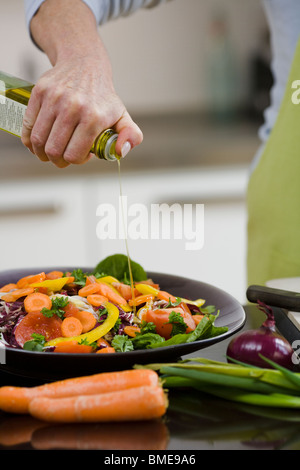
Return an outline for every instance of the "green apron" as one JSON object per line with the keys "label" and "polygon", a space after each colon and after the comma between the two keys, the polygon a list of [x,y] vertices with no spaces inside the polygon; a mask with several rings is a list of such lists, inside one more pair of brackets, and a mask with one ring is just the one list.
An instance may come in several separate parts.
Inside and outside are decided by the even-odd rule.
{"label": "green apron", "polygon": [[296,90],[292,88],[292,83],[296,80],[300,80],[300,40],[296,49],[292,66],[285,93],[277,119],[260,159],[249,180],[247,198],[248,220],[248,250],[247,257],[248,285],[253,284],[264,285],[267,280],[286,277],[300,277],[300,104],[292,103],[292,96]]}

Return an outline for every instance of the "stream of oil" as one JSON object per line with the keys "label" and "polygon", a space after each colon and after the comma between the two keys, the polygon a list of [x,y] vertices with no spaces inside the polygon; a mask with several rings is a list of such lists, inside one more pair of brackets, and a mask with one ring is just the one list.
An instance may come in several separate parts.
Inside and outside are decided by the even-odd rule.
{"label": "stream of oil", "polygon": [[[126,252],[128,260],[128,265],[130,280],[131,289],[133,304],[135,303],[134,284],[132,272],[131,261],[129,253],[128,240],[127,230],[127,226],[125,222],[125,218],[123,202],[122,182],[121,175],[121,164],[120,159],[117,160],[118,164],[119,188],[120,194],[121,207],[123,228],[125,241]],[[135,316],[136,313],[136,309],[135,305],[133,305],[133,310]]]}

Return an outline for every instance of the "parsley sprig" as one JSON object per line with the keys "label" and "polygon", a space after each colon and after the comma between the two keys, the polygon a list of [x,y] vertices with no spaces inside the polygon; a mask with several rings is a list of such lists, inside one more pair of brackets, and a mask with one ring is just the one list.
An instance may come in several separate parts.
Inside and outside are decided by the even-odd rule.
{"label": "parsley sprig", "polygon": [[182,301],[182,299],[178,297],[176,297],[176,301],[174,302],[171,301],[171,298],[169,298],[169,301],[167,305],[162,308],[166,308],[177,307]]}
{"label": "parsley sprig", "polygon": [[52,307],[51,309],[43,308],[41,311],[45,317],[50,318],[56,315],[60,318],[63,319],[65,313],[66,312],[62,309],[67,306],[69,302],[68,298],[62,297],[55,297],[52,301]]}
{"label": "parsley sprig", "polygon": [[169,319],[168,324],[170,324],[172,325],[172,329],[171,336],[173,336],[177,334],[181,334],[186,332],[187,326],[183,318],[180,313],[173,311],[172,311],[169,316]]}
{"label": "parsley sprig", "polygon": [[32,340],[29,340],[24,343],[23,348],[23,349],[33,351],[37,351],[42,352],[44,348],[44,346],[46,342],[45,338],[43,335],[36,333],[32,333],[31,338],[32,336]]}

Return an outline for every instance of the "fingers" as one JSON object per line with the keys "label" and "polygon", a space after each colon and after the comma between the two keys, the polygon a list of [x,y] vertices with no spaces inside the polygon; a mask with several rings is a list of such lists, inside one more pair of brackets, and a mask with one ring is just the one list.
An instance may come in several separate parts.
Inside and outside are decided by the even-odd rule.
{"label": "fingers", "polygon": [[[37,120],[40,110],[41,105],[38,96],[32,95],[29,101],[27,109],[26,109],[23,121],[22,131],[21,138],[22,142],[31,152],[35,154],[34,146],[34,142],[32,142],[32,134],[33,128]],[[39,137],[37,133],[35,143],[36,147],[42,146],[42,136],[40,139],[40,144],[38,141]],[[40,151],[40,159],[43,161],[48,161],[48,157]],[[44,129],[42,133],[46,132],[44,125]],[[50,128],[50,126],[47,127]]]}
{"label": "fingers", "polygon": [[123,115],[115,125],[114,128],[119,135],[118,139],[116,143],[116,151],[119,156],[125,157],[130,150],[137,146],[141,144],[143,140],[143,134],[141,130],[135,122],[134,122],[126,110]]}
{"label": "fingers", "polygon": [[[64,168],[71,164],[83,164],[90,160],[91,156],[90,150],[96,137],[108,127],[113,127],[119,135],[116,145],[116,152],[123,157],[132,149],[141,143],[143,139],[142,131],[132,119],[120,101],[116,96],[111,98],[110,105],[102,102],[103,107],[90,105],[86,107],[85,100],[78,98],[74,100],[74,94],[67,97],[66,94],[50,92],[47,83],[42,84],[34,87],[24,118],[21,138],[24,145],[42,161],[49,161],[59,168]],[[115,121],[123,111],[119,120]]]}

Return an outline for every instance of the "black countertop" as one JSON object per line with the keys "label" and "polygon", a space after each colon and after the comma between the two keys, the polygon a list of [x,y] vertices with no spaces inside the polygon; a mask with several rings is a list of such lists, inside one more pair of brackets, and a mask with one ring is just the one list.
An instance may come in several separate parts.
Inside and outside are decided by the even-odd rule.
{"label": "black countertop", "polygon": [[[151,454],[169,457],[175,465],[177,459],[190,459],[190,465],[201,463],[199,450],[300,450],[300,412],[237,404],[208,396],[198,392],[172,389],[169,393],[169,406],[167,414],[163,419],[151,422],[100,424],[64,424],[49,425],[26,416],[9,415],[4,413],[0,414],[0,450],[102,450],[100,463],[120,463],[119,459],[126,455],[133,457],[137,455],[140,463],[144,464]],[[278,329],[292,343],[295,339],[299,339],[299,333],[287,318],[283,311],[275,308],[274,312]],[[224,361],[230,338],[187,357],[204,357]],[[266,316],[254,306],[245,306],[247,318],[243,330],[259,327]],[[37,384],[27,379],[0,372],[0,385],[20,385],[27,386]],[[141,455],[137,451],[144,451]]]}

